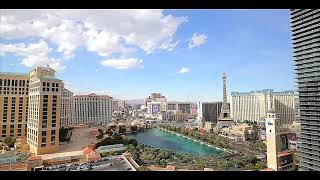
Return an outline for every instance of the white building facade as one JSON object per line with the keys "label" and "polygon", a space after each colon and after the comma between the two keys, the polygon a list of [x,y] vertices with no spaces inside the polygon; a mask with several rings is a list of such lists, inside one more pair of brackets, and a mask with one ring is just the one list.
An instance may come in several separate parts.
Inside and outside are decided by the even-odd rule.
{"label": "white building facade", "polygon": [[71,105],[72,113],[72,121],[73,125],[82,124],[104,125],[105,125],[112,120],[112,97],[105,95],[97,95],[93,93],[92,94],[86,95],[77,95],[72,97],[71,99],[72,107]]}
{"label": "white building facade", "polygon": [[275,92],[270,89],[266,89],[261,91],[254,91],[246,93],[232,92],[231,95],[231,115],[235,121],[241,122],[246,121],[259,122],[264,121],[267,116],[267,112],[273,107],[274,107],[278,117],[286,122],[286,124],[290,124],[294,121],[295,117],[295,105],[294,101],[295,96],[293,91]]}
{"label": "white building facade", "polygon": [[69,126],[72,125],[71,108],[71,99],[73,95],[73,92],[63,87],[62,86],[61,91],[60,112],[60,126],[63,127]]}

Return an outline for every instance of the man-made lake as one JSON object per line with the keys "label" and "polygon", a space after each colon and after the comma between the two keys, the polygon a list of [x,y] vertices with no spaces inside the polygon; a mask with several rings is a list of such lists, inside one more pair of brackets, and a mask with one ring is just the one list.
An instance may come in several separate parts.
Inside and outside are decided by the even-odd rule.
{"label": "man-made lake", "polygon": [[176,152],[187,153],[195,155],[206,156],[214,156],[223,154],[224,152],[221,150],[216,149],[193,141],[171,133],[162,131],[160,129],[154,128],[153,129],[145,130],[147,131],[131,134],[130,133],[129,138],[134,138],[140,143],[156,148],[167,149]]}

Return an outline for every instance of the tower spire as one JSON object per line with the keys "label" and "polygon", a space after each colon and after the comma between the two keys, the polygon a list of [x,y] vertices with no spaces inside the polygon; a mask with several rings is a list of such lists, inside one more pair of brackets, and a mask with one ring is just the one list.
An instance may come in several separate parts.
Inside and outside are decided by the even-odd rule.
{"label": "tower spire", "polygon": [[223,102],[226,103],[227,103],[227,89],[226,84],[227,76],[225,72],[223,74]]}

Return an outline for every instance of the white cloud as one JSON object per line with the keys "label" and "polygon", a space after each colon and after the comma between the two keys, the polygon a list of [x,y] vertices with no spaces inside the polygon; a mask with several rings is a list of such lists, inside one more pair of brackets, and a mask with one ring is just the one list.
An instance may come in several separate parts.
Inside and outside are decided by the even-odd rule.
{"label": "white cloud", "polygon": [[133,51],[137,48],[141,49],[147,53],[151,53],[157,50],[165,50],[172,51],[178,43],[174,38],[175,33],[182,24],[187,21],[187,17],[177,17],[170,15],[165,15],[162,10],[1,10],[0,25],[0,38],[10,39],[36,37],[49,41],[57,46],[57,51],[63,53],[66,58],[73,57],[76,49],[80,47],[84,47],[89,51],[97,52],[101,56],[108,56],[114,53],[129,53]]}
{"label": "white cloud", "polygon": [[21,64],[27,67],[31,67],[42,66],[50,65],[53,69],[58,70],[62,70],[66,68],[66,66],[63,66],[60,59],[52,58],[48,58],[48,53],[53,49],[50,49],[45,41],[41,40],[38,40],[40,41],[36,43],[32,43],[27,45],[23,43],[13,44],[0,44],[0,55],[4,55],[7,53],[11,53],[15,55],[15,56],[22,57],[21,62]]}
{"label": "white cloud", "polygon": [[207,39],[207,36],[203,34],[200,34],[194,33],[191,39],[189,40],[188,47],[189,48],[191,49],[199,46],[205,43],[206,43]]}
{"label": "white cloud", "polygon": [[182,67],[177,73],[178,74],[182,74],[190,72],[190,69],[186,67]]}
{"label": "white cloud", "polygon": [[104,66],[107,67],[116,68],[114,69],[124,70],[134,68],[139,68],[137,67],[143,68],[143,60],[134,58],[130,58],[126,59],[110,59],[99,62]]}

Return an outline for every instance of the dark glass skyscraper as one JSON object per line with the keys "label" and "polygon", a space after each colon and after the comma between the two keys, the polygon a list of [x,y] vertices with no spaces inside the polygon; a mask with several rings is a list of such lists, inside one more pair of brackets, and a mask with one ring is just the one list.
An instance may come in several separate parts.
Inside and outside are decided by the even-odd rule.
{"label": "dark glass skyscraper", "polygon": [[298,147],[300,161],[299,166],[299,170],[310,171],[320,171],[320,9],[294,9],[290,11],[292,36],[292,40],[294,51],[293,58],[295,62],[295,67],[297,78],[299,96],[300,110],[301,134],[299,138],[300,143]]}

